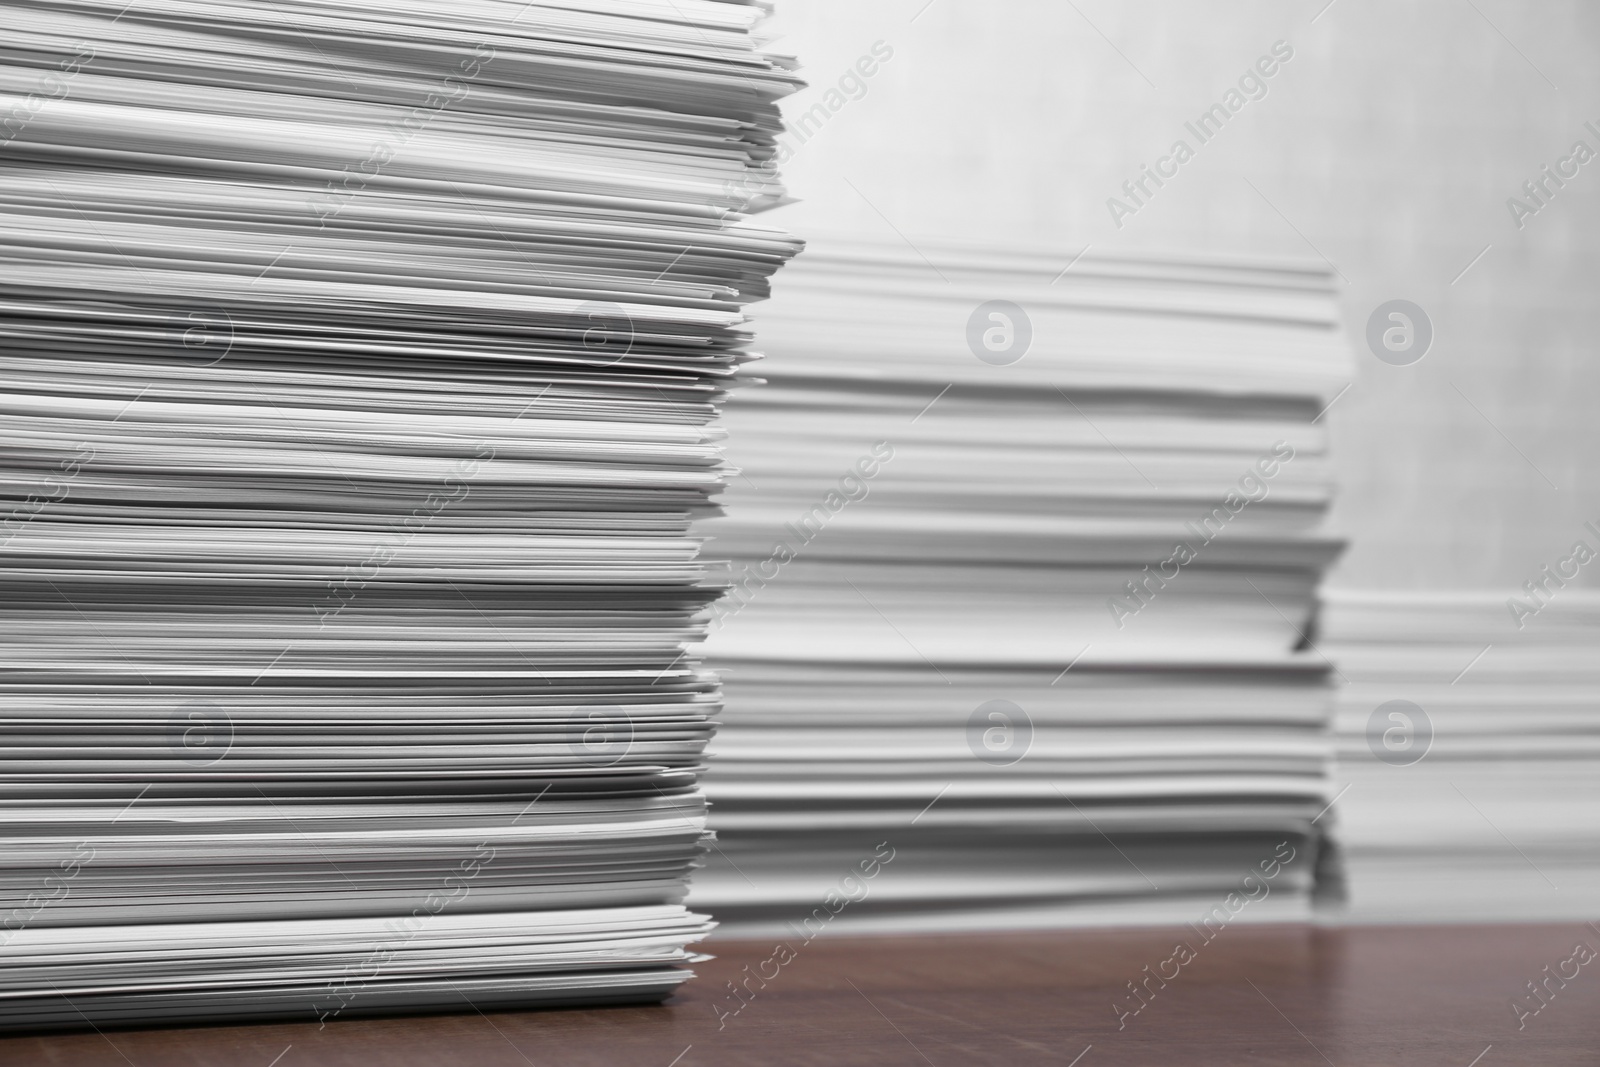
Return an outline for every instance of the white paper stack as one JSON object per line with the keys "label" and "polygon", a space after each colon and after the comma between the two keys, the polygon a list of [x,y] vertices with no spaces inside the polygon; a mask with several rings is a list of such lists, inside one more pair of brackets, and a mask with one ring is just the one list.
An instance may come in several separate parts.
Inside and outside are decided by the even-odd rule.
{"label": "white paper stack", "polygon": [[[1537,592],[1511,589],[1448,593],[1340,590],[1328,593],[1323,646],[1349,681],[1339,694],[1338,726],[1341,837],[1347,860],[1350,919],[1363,922],[1592,921],[1600,888],[1600,626],[1600,596],[1571,582],[1581,568],[1576,552],[1560,552],[1549,574],[1531,575]],[[1600,537],[1583,527],[1572,534],[1592,559]]]}
{"label": "white paper stack", "polygon": [[255,1016],[326,1018],[377,1010],[659,999],[689,975],[675,966],[710,924],[682,906],[686,878],[704,849],[705,802],[696,782],[719,699],[716,679],[688,653],[716,596],[689,525],[724,482],[715,406],[748,354],[744,309],[799,242],[747,220],[746,206],[782,197],[770,161],[792,64],[760,50],[757,8],[696,0],[564,0],[560,3],[308,0],[242,5],[195,0],[5,2],[0,154],[0,439],[0,721],[0,1027]]}
{"label": "white paper stack", "polygon": [[[1302,913],[1313,881],[1332,753],[1327,662],[1309,645],[1318,579],[1340,545],[1318,532],[1332,489],[1322,412],[1350,374],[1328,269],[1320,263],[1139,258],[916,242],[914,247],[814,239],[759,314],[766,384],[741,390],[729,406],[730,460],[739,467],[725,516],[708,524],[717,554],[733,557],[734,592],[719,604],[708,650],[726,674],[727,704],[707,782],[719,844],[691,899],[749,930],[817,917],[881,929],[1190,918],[1268,863],[1275,875],[1247,914],[1262,918]],[[841,905],[839,884],[882,846],[895,858]]]}

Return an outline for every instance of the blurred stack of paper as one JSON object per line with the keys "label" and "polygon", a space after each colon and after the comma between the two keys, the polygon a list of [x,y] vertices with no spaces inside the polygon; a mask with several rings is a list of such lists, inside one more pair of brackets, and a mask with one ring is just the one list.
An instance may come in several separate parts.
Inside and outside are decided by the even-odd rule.
{"label": "blurred stack of paper", "polygon": [[[1328,663],[1305,645],[1318,581],[1340,544],[1317,533],[1332,491],[1321,413],[1349,374],[1329,272],[1321,264],[1111,257],[917,243],[916,248],[814,240],[758,315],[767,384],[740,391],[729,407],[730,459],[738,467],[725,516],[708,523],[717,555],[733,557],[734,592],[717,606],[709,655],[726,673],[727,704],[707,782],[719,843],[690,900],[750,929],[818,915],[883,928],[1185,918],[1270,865],[1275,875],[1248,916],[1279,917],[1304,910],[1317,862],[1318,816],[1329,799]],[[842,879],[881,852],[894,857],[848,898],[871,902],[837,907]]]}
{"label": "blurred stack of paper", "polygon": [[[1322,646],[1348,681],[1339,694],[1339,822],[1349,877],[1349,917],[1354,921],[1521,921],[1592,920],[1600,893],[1600,636],[1600,594],[1571,585],[1580,565],[1568,556],[1565,580],[1537,574],[1535,592],[1505,590],[1456,593],[1329,591]],[[1574,533],[1593,559],[1600,537],[1585,528]]]}
{"label": "blurred stack of paper", "polygon": [[219,3],[199,0],[6,2],[0,164],[0,336],[3,535],[0,550],[0,917],[0,1026],[263,1015],[313,1017],[402,1008],[660,998],[689,975],[675,966],[710,924],[682,906],[686,878],[704,850],[705,803],[696,781],[718,700],[717,680],[687,653],[715,596],[689,525],[724,482],[715,404],[747,355],[744,311],[799,242],[746,219],[750,202],[782,196],[771,170],[780,97],[797,86],[788,61],[759,50],[756,8],[691,0]]}

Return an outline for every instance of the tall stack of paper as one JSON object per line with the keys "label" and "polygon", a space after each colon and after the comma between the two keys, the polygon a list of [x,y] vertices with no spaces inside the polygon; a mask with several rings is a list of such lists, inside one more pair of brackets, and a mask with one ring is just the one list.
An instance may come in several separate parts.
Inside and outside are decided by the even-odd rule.
{"label": "tall stack of paper", "polygon": [[719,842],[690,899],[725,919],[814,930],[838,917],[877,928],[1185,918],[1223,900],[1252,871],[1261,887],[1235,914],[1281,917],[1304,910],[1315,872],[1332,756],[1327,662],[1308,645],[1318,579],[1340,545],[1317,532],[1332,493],[1322,413],[1350,372],[1328,270],[1322,264],[1118,257],[918,243],[915,248],[814,240],[758,314],[767,383],[739,391],[729,409],[730,459],[738,468],[725,516],[708,525],[719,554],[733,557],[734,593],[718,605],[709,653],[726,674],[727,704],[707,782]]}
{"label": "tall stack of paper", "polygon": [[1329,595],[1322,648],[1335,658],[1348,682],[1339,692],[1338,728],[1341,838],[1348,863],[1349,917],[1355,921],[1592,921],[1600,880],[1600,649],[1600,596],[1573,583],[1600,548],[1600,537],[1586,526],[1523,589],[1448,593],[1342,590]]}
{"label": "tall stack of paper", "polygon": [[759,49],[756,8],[695,0],[283,1],[253,6],[198,0],[10,0],[1,50],[0,271],[4,532],[0,552],[0,1026],[40,1026],[256,1015],[323,1017],[383,1009],[661,998],[689,974],[675,967],[709,923],[682,906],[686,876],[701,856],[706,807],[696,779],[718,699],[717,682],[687,653],[715,596],[689,525],[724,481],[715,408],[749,341],[743,309],[799,243],[744,217],[750,201],[782,195],[771,172],[780,97],[798,85],[786,62]]}

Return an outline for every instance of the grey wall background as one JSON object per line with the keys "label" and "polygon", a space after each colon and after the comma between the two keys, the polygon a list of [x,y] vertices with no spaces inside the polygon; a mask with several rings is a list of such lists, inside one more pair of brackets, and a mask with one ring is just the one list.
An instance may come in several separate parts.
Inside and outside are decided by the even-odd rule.
{"label": "grey wall background", "polygon": [[[1329,413],[1344,488],[1333,521],[1354,543],[1329,583],[1344,588],[1515,590],[1535,569],[1565,553],[1585,520],[1600,521],[1599,430],[1592,412],[1600,366],[1591,356],[1600,323],[1595,291],[1600,272],[1600,158],[1587,164],[1519,231],[1505,202],[1581,139],[1600,151],[1584,120],[1600,125],[1600,5],[1584,0],[1347,0],[1296,2],[1161,0],[891,0],[783,0],[774,27],[781,49],[799,55],[812,85],[785,106],[791,120],[821,101],[879,40],[892,50],[856,100],[847,96],[784,166],[796,203],[768,216],[801,234],[846,230],[890,240],[928,235],[1058,245],[1065,266],[1079,250],[1191,249],[1323,256],[1348,280],[1344,308],[1359,371],[1354,384]],[[1181,137],[1196,145],[1182,126],[1213,104],[1279,39],[1293,47],[1294,57],[1136,214],[1115,227],[1105,201]],[[1381,364],[1360,341],[1369,312],[1392,297],[1415,300],[1432,318],[1436,336],[1428,356],[1409,368]]]}

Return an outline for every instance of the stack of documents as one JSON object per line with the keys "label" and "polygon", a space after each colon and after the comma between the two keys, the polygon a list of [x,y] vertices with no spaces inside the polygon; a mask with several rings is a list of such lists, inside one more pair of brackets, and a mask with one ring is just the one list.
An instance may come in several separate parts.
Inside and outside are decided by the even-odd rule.
{"label": "stack of documents", "polygon": [[689,653],[720,590],[690,529],[725,481],[716,406],[749,354],[745,309],[799,242],[749,221],[745,208],[782,198],[772,167],[780,97],[798,86],[789,62],[758,47],[758,8],[696,0],[219,3],[205,0],[7,2],[0,82],[0,339],[0,722],[0,1027],[263,1016],[327,1019],[366,1011],[662,998],[710,923],[681,904],[704,847],[706,803],[696,783],[719,700],[717,680]]}
{"label": "stack of documents", "polygon": [[1335,658],[1348,682],[1338,695],[1339,827],[1347,868],[1349,918],[1359,922],[1591,921],[1600,884],[1600,633],[1600,596],[1571,582],[1600,544],[1600,535],[1578,528],[1547,570],[1530,575],[1534,589],[1445,593],[1341,590],[1329,593],[1321,647]]}
{"label": "stack of documents", "polygon": [[1322,413],[1351,372],[1328,268],[1301,262],[1134,257],[916,242],[915,247],[816,238],[758,313],[765,384],[740,390],[728,409],[733,480],[726,515],[707,524],[717,555],[733,558],[731,594],[715,607],[709,654],[726,676],[726,705],[707,782],[719,843],[690,900],[752,930],[811,920],[882,929],[1183,918],[1225,898],[1246,875],[1274,872],[1243,914],[1268,919],[1303,912],[1315,879],[1331,759],[1329,665],[1311,644],[1317,582],[1341,545],[1318,531],[1333,492]]}

